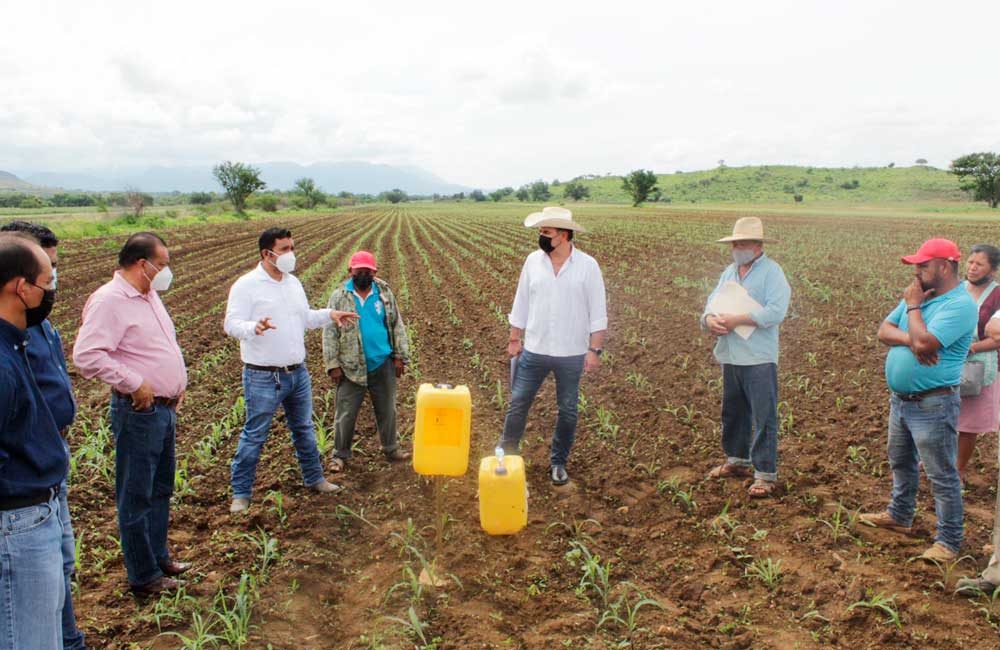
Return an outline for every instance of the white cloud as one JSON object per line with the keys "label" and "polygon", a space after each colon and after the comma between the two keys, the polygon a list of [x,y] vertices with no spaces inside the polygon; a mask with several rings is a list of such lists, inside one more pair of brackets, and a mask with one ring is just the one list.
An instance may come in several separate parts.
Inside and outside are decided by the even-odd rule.
{"label": "white cloud", "polygon": [[23,172],[45,169],[70,170],[107,165],[209,164],[221,159],[316,161],[350,159],[419,165],[455,182],[486,186],[645,167],[667,172],[717,164],[793,163],[838,165],[904,163],[921,156],[940,166],[967,150],[1000,149],[999,87],[984,81],[995,77],[994,26],[1000,18],[1000,3],[984,0],[948,5],[928,0],[848,0],[838,3],[721,0],[708,12],[701,3],[506,2],[503,6],[452,2],[405,3],[381,0],[349,7],[337,3],[187,2],[144,4],[124,1],[63,3],[44,1],[4,6],[5,30],[0,52],[0,169]]}

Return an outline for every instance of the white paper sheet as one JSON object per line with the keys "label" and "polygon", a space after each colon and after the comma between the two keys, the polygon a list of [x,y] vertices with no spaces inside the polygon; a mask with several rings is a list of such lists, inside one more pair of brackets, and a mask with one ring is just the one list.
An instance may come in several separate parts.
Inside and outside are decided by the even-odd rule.
{"label": "white paper sheet", "polygon": [[[741,314],[750,313],[763,307],[752,298],[744,287],[735,281],[728,281],[721,287],[708,306],[708,312],[714,315],[725,314]],[[732,330],[746,341],[757,327],[752,325],[741,325]]]}

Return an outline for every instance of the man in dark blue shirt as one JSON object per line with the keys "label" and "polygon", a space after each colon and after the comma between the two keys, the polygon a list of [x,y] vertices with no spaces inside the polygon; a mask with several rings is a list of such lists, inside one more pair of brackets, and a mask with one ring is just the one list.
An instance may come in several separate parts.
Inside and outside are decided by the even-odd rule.
{"label": "man in dark blue shirt", "polygon": [[18,233],[0,233],[0,529],[3,539],[0,552],[0,647],[9,647],[58,650],[62,648],[62,613],[65,591],[62,563],[62,526],[58,493],[68,469],[68,455],[54,418],[34,378],[29,362],[26,348],[31,345],[28,327],[39,324],[46,318],[54,299],[52,266],[49,258],[32,237]]}
{"label": "man in dark blue shirt", "polygon": [[[30,343],[27,347],[28,361],[36,382],[59,430],[62,434],[65,443],[67,431],[75,418],[76,406],[60,336],[48,318],[28,329]],[[59,492],[60,516],[63,526],[62,546],[65,598],[62,616],[63,650],[85,650],[84,636],[77,626],[72,601],[72,579],[75,572],[75,542],[68,504],[68,486],[64,479]],[[52,288],[56,290],[58,262],[58,239],[51,229],[41,225],[20,221],[14,221],[2,227],[0,231],[27,233],[37,239],[52,264],[53,274]],[[69,455],[69,447],[66,443],[66,450]]]}

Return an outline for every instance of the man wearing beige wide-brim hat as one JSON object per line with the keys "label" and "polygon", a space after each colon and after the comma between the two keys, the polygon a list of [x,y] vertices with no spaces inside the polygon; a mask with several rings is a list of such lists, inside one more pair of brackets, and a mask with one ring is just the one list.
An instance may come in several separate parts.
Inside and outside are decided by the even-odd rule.
{"label": "man wearing beige wide-brim hat", "polygon": [[780,266],[763,253],[764,242],[774,241],[765,237],[763,224],[758,217],[743,217],[736,222],[731,235],[716,241],[730,244],[733,261],[723,272],[715,289],[709,297],[701,321],[702,326],[717,338],[714,353],[723,370],[722,445],[727,460],[709,473],[710,478],[748,477],[753,472],[755,480],[749,491],[751,497],[771,497],[777,482],[778,391],[777,368],[779,348],[779,327],[786,315],[790,297],[790,287]]}
{"label": "man wearing beige wide-brim hat", "polygon": [[604,282],[598,262],[573,245],[574,232],[587,232],[573,217],[570,210],[552,205],[529,215],[524,222],[525,227],[539,230],[539,249],[528,256],[522,269],[509,319],[511,327],[508,352],[512,359],[511,398],[500,443],[507,453],[517,453],[524,433],[528,411],[542,383],[550,373],[555,377],[558,415],[550,453],[550,471],[553,484],[562,485],[569,481],[566,466],[575,435],[580,380],[584,371],[591,371],[599,367],[608,323]]}

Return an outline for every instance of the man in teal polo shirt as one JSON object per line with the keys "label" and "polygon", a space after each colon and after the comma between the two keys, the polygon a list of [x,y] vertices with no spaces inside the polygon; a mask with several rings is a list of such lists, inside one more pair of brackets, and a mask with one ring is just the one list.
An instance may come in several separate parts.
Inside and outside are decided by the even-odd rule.
{"label": "man in teal polo shirt", "polygon": [[890,503],[885,512],[861,514],[861,521],[869,525],[901,531],[910,530],[914,515],[921,460],[932,487],[937,518],[936,542],[920,557],[928,561],[951,562],[957,558],[963,539],[963,508],[960,479],[957,469],[957,421],[960,407],[959,386],[963,368],[978,320],[978,307],[962,285],[959,270],[961,252],[955,243],[946,239],[932,239],[925,242],[915,254],[901,258],[904,263],[915,265],[916,277],[903,293],[903,299],[881,325],[878,332],[879,340],[890,347],[885,368],[887,382],[891,391],[888,446],[888,457],[893,476],[893,488]]}
{"label": "man in teal polo shirt", "polygon": [[411,455],[399,447],[396,425],[396,380],[404,374],[409,358],[407,333],[394,296],[387,283],[375,277],[377,266],[373,254],[360,250],[352,256],[349,265],[350,279],[332,293],[329,302],[330,307],[359,314],[359,323],[324,330],[323,345],[324,360],[328,374],[336,386],[335,450],[330,469],[335,472],[343,471],[347,460],[351,457],[357,417],[366,392],[371,395],[383,454],[391,461],[407,460]]}

